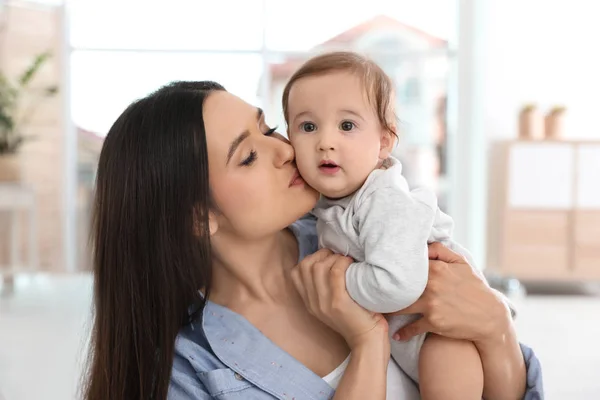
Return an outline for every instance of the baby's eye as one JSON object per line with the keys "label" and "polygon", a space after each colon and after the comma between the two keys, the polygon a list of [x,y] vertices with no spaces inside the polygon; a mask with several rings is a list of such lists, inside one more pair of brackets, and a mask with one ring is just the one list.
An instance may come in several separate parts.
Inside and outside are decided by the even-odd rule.
{"label": "baby's eye", "polygon": [[316,125],[311,122],[304,122],[306,123],[302,123],[300,127],[302,131],[307,132],[307,133],[314,132],[316,129]]}
{"label": "baby's eye", "polygon": [[355,124],[353,122],[349,121],[343,121],[340,125],[340,129],[344,131],[351,131],[355,126]]}

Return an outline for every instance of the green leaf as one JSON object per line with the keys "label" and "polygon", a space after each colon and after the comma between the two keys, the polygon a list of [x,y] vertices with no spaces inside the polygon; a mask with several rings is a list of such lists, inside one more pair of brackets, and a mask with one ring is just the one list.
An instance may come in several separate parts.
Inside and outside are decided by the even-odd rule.
{"label": "green leaf", "polygon": [[[45,63],[51,58],[51,52],[44,52],[36,56],[28,67],[14,82],[8,78],[5,74],[0,71],[0,155],[7,154],[16,153],[20,147],[27,141],[34,139],[34,136],[24,135],[22,131],[23,126],[27,124],[28,116],[33,113],[38,104],[34,101],[23,113],[23,107],[19,103],[20,98],[23,93],[29,90],[28,86]],[[59,86],[53,85],[32,92],[37,100],[55,95],[59,90]],[[20,114],[24,114],[27,116],[19,118]]]}
{"label": "green leaf", "polygon": [[5,106],[9,106],[13,104],[17,96],[17,92],[16,88],[12,85],[10,83],[7,79],[5,75],[0,72],[0,105]]}
{"label": "green leaf", "polygon": [[[1,113],[0,116],[0,126],[5,129],[8,130],[12,130],[14,127],[14,121],[11,116],[3,113]],[[0,133],[1,136],[4,133]]]}
{"label": "green leaf", "polygon": [[24,72],[19,78],[18,80],[20,87],[26,87],[35,76],[39,70],[46,62],[51,56],[51,52],[45,52],[40,54],[35,57],[32,63]]}

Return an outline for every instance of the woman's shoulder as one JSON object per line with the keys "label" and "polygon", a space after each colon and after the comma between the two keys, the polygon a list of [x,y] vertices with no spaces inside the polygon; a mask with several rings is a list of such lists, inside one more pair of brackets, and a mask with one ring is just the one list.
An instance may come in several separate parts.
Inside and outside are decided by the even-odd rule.
{"label": "woman's shoulder", "polygon": [[[227,309],[208,301],[203,310],[196,316],[192,322],[181,328],[175,340],[174,357],[168,398],[172,400],[189,399],[212,399],[213,394],[226,390],[235,393],[252,390],[263,391],[253,387],[248,381],[240,379],[215,353],[221,356],[229,354],[221,347],[222,343],[214,340],[216,334],[220,332],[235,332],[243,337],[253,336],[258,342],[262,337],[256,336],[259,332],[240,316]],[[316,218],[307,215],[292,224],[289,228],[297,238],[299,249],[299,256],[300,260],[318,250],[318,243],[316,227]],[[276,352],[275,356],[281,356],[276,350],[270,349]],[[234,342],[239,346],[239,339]],[[208,338],[212,338],[210,344]]]}
{"label": "woman's shoulder", "polygon": [[192,322],[181,328],[175,340],[175,344],[174,348],[175,358],[181,361],[186,361],[192,365],[196,373],[206,369],[213,368],[215,361],[219,359],[213,353],[202,326],[202,312]]}
{"label": "woman's shoulder", "polygon": [[209,394],[209,390],[201,378],[205,374],[211,371],[226,368],[220,361],[212,351],[202,328],[202,315],[200,315],[180,330],[175,340],[173,364],[170,381],[168,399],[170,400],[189,399],[193,398],[202,400],[207,399],[212,399]]}
{"label": "woman's shoulder", "polygon": [[308,255],[318,251],[318,240],[316,224],[316,218],[311,214],[307,214],[295,222],[289,227],[296,237],[299,245],[299,262]]}

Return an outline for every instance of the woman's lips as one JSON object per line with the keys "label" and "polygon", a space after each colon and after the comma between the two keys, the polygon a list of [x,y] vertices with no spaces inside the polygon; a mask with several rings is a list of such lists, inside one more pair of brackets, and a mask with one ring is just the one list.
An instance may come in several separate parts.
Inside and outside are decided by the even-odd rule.
{"label": "woman's lips", "polygon": [[300,185],[304,185],[304,183],[305,183],[303,179],[300,175],[297,169],[296,169],[289,183],[289,187],[297,186]]}

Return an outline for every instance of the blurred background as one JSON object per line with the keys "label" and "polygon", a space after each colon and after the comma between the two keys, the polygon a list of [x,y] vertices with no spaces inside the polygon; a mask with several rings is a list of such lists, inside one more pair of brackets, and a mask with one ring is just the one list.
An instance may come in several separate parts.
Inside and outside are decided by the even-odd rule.
{"label": "blurred background", "polygon": [[343,49],[366,53],[385,69],[396,85],[397,112],[401,121],[400,142],[395,155],[402,160],[410,184],[436,189],[442,208],[456,219],[455,238],[471,250],[493,286],[507,293],[518,307],[517,326],[521,340],[535,348],[543,364],[547,399],[600,399],[600,135],[598,112],[600,85],[598,46],[600,5],[588,0],[372,0],[355,2],[302,0],[141,1],[130,0],[0,1],[0,350],[0,400],[74,399],[89,328],[91,283],[88,235],[96,166],[103,139],[114,120],[130,102],[173,80],[215,80],[240,97],[265,110],[268,123],[284,126],[280,98],[287,79],[309,57],[323,51]]}

